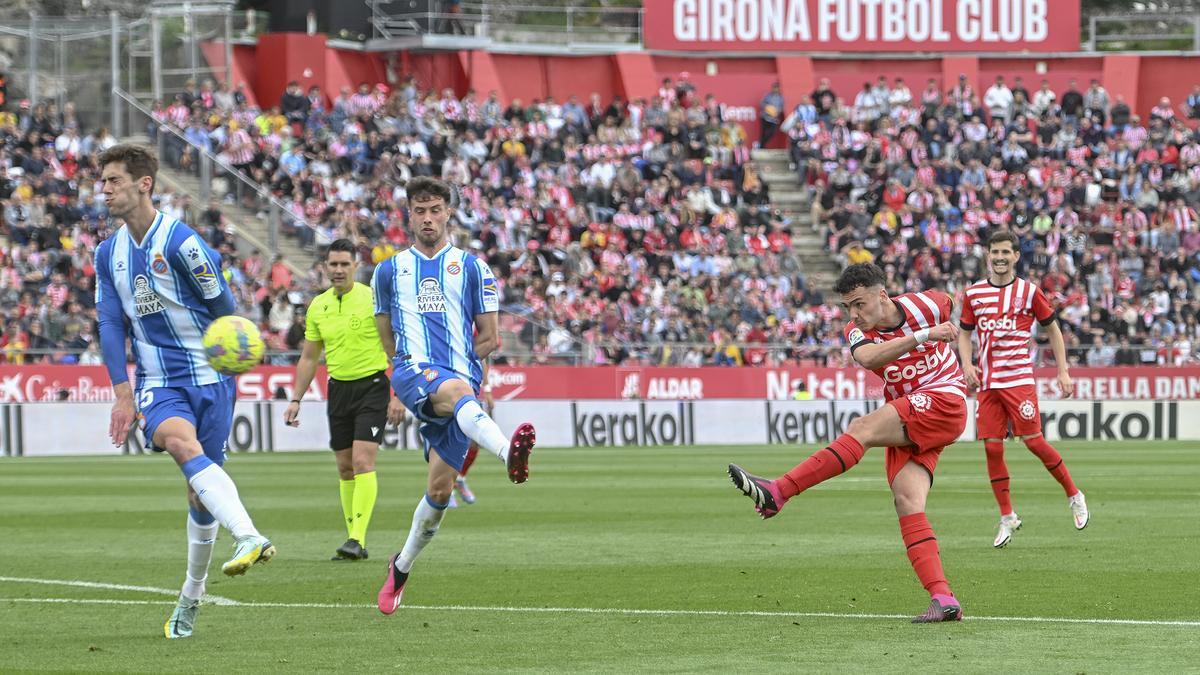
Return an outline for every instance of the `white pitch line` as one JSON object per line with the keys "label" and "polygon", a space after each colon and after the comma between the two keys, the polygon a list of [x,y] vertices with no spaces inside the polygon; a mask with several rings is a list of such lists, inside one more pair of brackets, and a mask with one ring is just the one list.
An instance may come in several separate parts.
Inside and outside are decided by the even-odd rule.
{"label": "white pitch line", "polygon": [[[551,614],[589,614],[639,616],[695,616],[777,618],[889,619],[911,619],[909,614],[887,614],[812,612],[648,609],[565,607],[515,607],[452,605],[446,606],[402,605],[399,609],[410,611],[454,611]],[[987,621],[1021,623],[1050,623],[1104,625],[1164,626],[1200,627],[1200,621],[1037,617],[976,616],[967,616],[965,621]],[[91,599],[47,598],[0,598],[0,602],[12,602],[56,604],[139,605],[163,605],[174,604],[164,601]],[[239,602],[234,605],[241,608],[328,609],[376,609],[374,604],[329,603]]]}
{"label": "white pitch line", "polygon": [[[150,593],[178,597],[180,590],[143,586],[138,586],[78,580],[63,580],[17,577],[0,576],[0,582],[28,583],[33,584],[116,590]],[[214,605],[237,605],[242,604],[237,601],[220,596],[206,594],[203,600]]]}

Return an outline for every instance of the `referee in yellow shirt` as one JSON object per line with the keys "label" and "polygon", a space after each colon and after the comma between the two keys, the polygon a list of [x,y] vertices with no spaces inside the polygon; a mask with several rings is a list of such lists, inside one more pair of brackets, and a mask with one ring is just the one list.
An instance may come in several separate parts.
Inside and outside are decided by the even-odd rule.
{"label": "referee in yellow shirt", "polygon": [[[324,349],[329,372],[327,412],[331,447],[334,452],[340,479],[340,495],[349,538],[337,551],[334,560],[367,560],[366,532],[376,500],[377,484],[375,461],[385,425],[399,423],[404,406],[393,396],[387,373],[388,360],[380,339],[374,318],[374,298],[370,287],[354,281],[358,267],[355,247],[348,239],[338,239],[330,245],[325,264],[332,287],[313,299],[307,310],[305,340],[295,376],[297,397],[302,397],[314,378],[319,359]],[[284,415],[285,424],[299,426],[300,402],[298,398],[291,401]]]}

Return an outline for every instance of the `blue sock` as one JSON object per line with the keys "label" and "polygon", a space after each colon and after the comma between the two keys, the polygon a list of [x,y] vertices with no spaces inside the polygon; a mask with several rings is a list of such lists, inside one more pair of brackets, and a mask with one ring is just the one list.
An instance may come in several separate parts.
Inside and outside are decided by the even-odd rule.
{"label": "blue sock", "polygon": [[181,470],[187,479],[189,480],[198,473],[213,464],[212,460],[202,453],[180,465]]}

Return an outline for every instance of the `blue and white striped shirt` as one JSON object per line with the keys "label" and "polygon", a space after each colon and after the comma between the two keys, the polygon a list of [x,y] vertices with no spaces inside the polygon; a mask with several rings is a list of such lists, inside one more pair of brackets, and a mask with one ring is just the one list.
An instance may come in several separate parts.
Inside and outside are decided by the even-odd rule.
{"label": "blue and white striped shirt", "polygon": [[379,264],[375,270],[372,283],[375,299],[375,313],[389,315],[396,344],[397,366],[405,356],[411,364],[428,364],[454,373],[478,387],[482,378],[482,365],[474,350],[475,316],[498,311],[498,295],[495,281],[488,264],[471,254],[448,244],[431,259],[412,247]]}
{"label": "blue and white striped shirt", "polygon": [[197,386],[216,383],[227,379],[208,364],[202,340],[205,330],[216,317],[232,312],[234,305],[232,294],[222,274],[219,255],[205,244],[191,228],[174,218],[157,211],[155,220],[140,244],[135,242],[126,225],[98,245],[95,260],[97,277],[96,300],[106,365],[114,386],[127,380],[124,359],[124,339],[131,335],[136,365],[136,383],[138,391],[155,387]]}

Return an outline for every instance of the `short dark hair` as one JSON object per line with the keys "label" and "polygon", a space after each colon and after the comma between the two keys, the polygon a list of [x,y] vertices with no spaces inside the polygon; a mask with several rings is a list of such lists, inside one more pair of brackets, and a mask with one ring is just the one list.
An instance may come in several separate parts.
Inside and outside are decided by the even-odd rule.
{"label": "short dark hair", "polygon": [[886,276],[883,270],[872,262],[851,265],[844,269],[834,286],[834,291],[843,295],[861,287],[868,288],[874,286],[884,286],[886,282]]}
{"label": "short dark hair", "polygon": [[410,202],[418,199],[422,200],[430,198],[441,198],[447,206],[451,206],[452,192],[448,184],[443,181],[429,177],[421,176],[409,180],[405,186],[407,198]]}
{"label": "short dark hair", "polygon": [[344,252],[349,253],[352,257],[356,254],[357,250],[356,246],[348,238],[340,238],[331,243],[327,251],[326,258],[330,253],[337,252]]}
{"label": "short dark hair", "polygon": [[127,171],[135,180],[148,176],[152,179],[151,191],[153,191],[159,164],[158,160],[154,153],[148,149],[134,144],[118,144],[103,152],[98,159],[98,163],[101,170],[110,163],[122,163]]}
{"label": "short dark hair", "polygon": [[994,245],[1001,242],[1009,242],[1014,251],[1019,251],[1019,238],[1010,230],[1001,230],[992,234],[988,240],[988,250]]}

